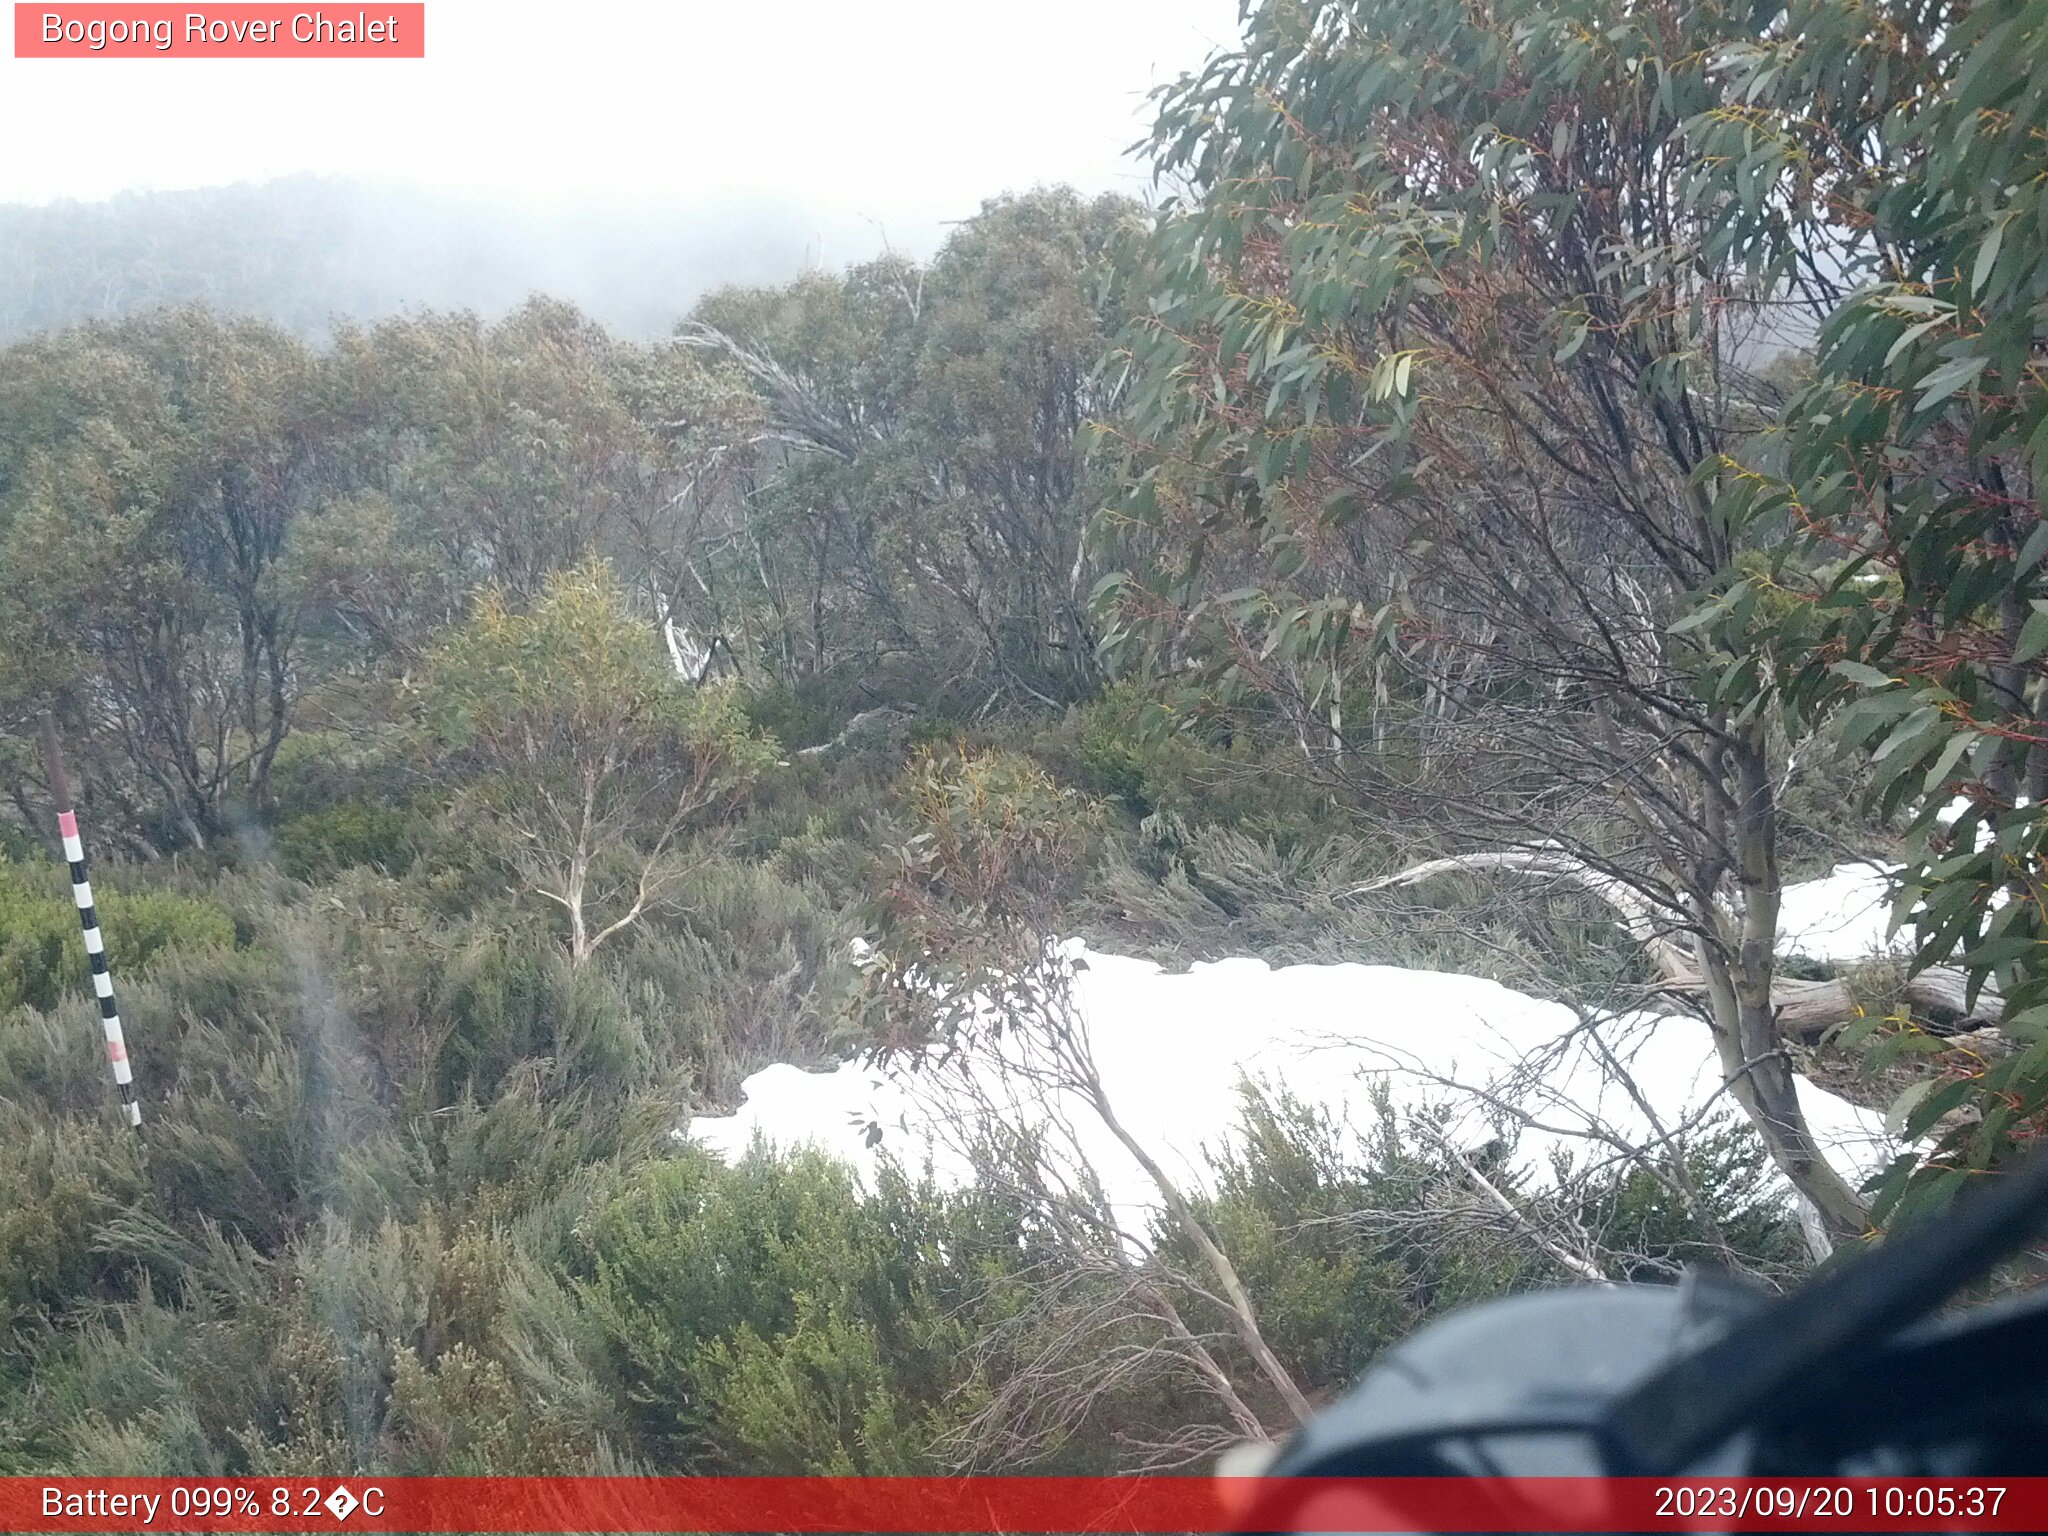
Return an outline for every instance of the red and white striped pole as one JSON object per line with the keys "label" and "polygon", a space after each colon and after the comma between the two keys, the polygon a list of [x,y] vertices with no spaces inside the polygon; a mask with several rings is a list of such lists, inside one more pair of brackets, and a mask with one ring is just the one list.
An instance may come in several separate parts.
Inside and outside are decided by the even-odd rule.
{"label": "red and white striped pole", "polygon": [[132,1074],[80,836],[53,718],[47,711],[41,718],[41,742],[51,794],[55,805],[64,855],[68,864],[74,901],[79,913],[93,986],[99,1004],[106,1049],[125,1118],[139,1132],[142,1112],[134,1092]]}

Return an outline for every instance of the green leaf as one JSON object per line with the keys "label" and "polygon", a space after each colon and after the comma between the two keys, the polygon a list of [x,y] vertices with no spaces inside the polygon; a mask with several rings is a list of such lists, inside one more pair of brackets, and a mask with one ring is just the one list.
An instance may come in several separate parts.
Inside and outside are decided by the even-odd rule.
{"label": "green leaf", "polygon": [[1690,633],[1723,617],[1727,611],[1724,604],[1717,602],[1704,605],[1671,626],[1668,633],[1675,635]]}
{"label": "green leaf", "polygon": [[1955,358],[1921,380],[1922,393],[1914,408],[1916,412],[1924,412],[1939,404],[1961,389],[1970,384],[1984,371],[1990,359],[1983,356]]}
{"label": "green leaf", "polygon": [[1973,267],[1971,285],[1972,295],[1982,294],[1995,266],[2007,224],[2011,216],[2009,212],[1996,220],[1979,248]]}
{"label": "green leaf", "polygon": [[1899,680],[1873,666],[1850,660],[1833,663],[1829,670],[1850,681],[1869,688],[1888,688],[1896,685]]}
{"label": "green leaf", "polygon": [[1907,327],[1893,343],[1884,358],[1884,365],[1888,367],[1916,340],[1930,330],[1944,323],[1947,317],[1940,316]]}
{"label": "green leaf", "polygon": [[1974,1084],[1967,1079],[1953,1078],[1937,1084],[1930,1091],[1919,1096],[1908,1109],[1903,1121],[1903,1134],[1910,1139],[1917,1139],[1927,1134],[1940,1119],[1967,1101],[1974,1090]]}
{"label": "green leaf", "polygon": [[2036,608],[2023,625],[2015,646],[2012,659],[2015,664],[2032,661],[2048,651],[2048,604]]}
{"label": "green leaf", "polygon": [[2015,568],[2015,576],[2023,576],[2030,572],[2048,550],[2048,521],[2043,521],[2036,526],[2021,547]]}
{"label": "green leaf", "polygon": [[1939,724],[1942,718],[1941,710],[1934,705],[1925,705],[1916,710],[1899,723],[1873,755],[1873,761],[1881,762],[1903,747]]}
{"label": "green leaf", "polygon": [[1948,780],[1962,756],[1980,737],[1976,732],[1961,732],[1951,740],[1927,774],[1923,782],[1923,792],[1932,795]]}
{"label": "green leaf", "polygon": [[1903,1135],[1907,1122],[1913,1111],[1935,1088],[1937,1080],[1930,1078],[1914,1082],[1906,1087],[1896,1098],[1885,1114],[1884,1123],[1886,1131],[1895,1137]]}

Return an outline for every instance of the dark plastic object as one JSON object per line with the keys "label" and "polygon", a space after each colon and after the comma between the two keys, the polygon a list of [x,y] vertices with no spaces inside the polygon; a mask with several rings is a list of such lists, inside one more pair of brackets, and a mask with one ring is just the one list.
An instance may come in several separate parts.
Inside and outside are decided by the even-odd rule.
{"label": "dark plastic object", "polygon": [[[2007,1175],[1989,1176],[1945,1217],[1838,1266],[1781,1301],[1714,1275],[1695,1274],[1679,1287],[1578,1288],[1525,1295],[1473,1307],[1428,1327],[1389,1353],[1355,1389],[1297,1433],[1268,1470],[1268,1477],[1654,1475],[2041,1475],[2048,1472],[2048,1289],[1932,1321],[1940,1305],[2021,1247],[2048,1221],[2048,1156]],[[1286,1529],[1284,1483],[1255,1510],[1249,1529]]]}

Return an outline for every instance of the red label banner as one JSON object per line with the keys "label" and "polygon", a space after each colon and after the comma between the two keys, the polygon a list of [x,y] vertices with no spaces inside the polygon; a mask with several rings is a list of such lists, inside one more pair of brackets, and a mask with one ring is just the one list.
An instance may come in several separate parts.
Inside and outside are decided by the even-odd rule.
{"label": "red label banner", "polygon": [[987,1477],[957,1478],[365,1478],[346,1479],[0,1478],[0,1530],[11,1532],[384,1532],[853,1533],[1203,1533],[1249,1530],[1323,1532],[2048,1531],[2048,1478],[1840,1479],[1284,1479]]}
{"label": "red label banner", "polygon": [[230,3],[190,6],[158,4],[14,4],[14,54],[24,58],[425,58],[425,3],[381,3],[360,7]]}

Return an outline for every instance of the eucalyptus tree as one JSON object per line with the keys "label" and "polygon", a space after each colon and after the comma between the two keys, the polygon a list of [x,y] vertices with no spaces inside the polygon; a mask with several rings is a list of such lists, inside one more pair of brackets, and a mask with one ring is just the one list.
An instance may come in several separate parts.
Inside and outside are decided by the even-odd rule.
{"label": "eucalyptus tree", "polygon": [[521,610],[492,588],[431,653],[423,698],[436,770],[453,779],[456,798],[493,837],[491,851],[528,892],[561,909],[570,956],[577,964],[663,906],[695,865],[689,834],[702,831],[773,759],[773,744],[752,730],[730,686],[689,687],[677,679],[650,626],[637,616],[609,566],[595,561],[552,576],[536,599]]}
{"label": "eucalyptus tree", "polygon": [[79,756],[91,790],[132,825],[159,820],[171,837],[202,845],[222,831],[234,804],[267,802],[270,770],[302,692],[301,644],[306,592],[292,558],[297,531],[337,494],[336,422],[326,406],[318,357],[272,325],[184,310],[24,343],[9,351],[0,374],[0,684],[11,712],[53,703],[93,745]]}
{"label": "eucalyptus tree", "polygon": [[[335,392],[352,428],[349,446],[362,493],[393,508],[393,554],[410,560],[420,585],[405,641],[459,616],[470,592],[488,583],[522,600],[539,593],[553,574],[582,562],[652,491],[650,469],[661,445],[657,426],[636,416],[621,378],[633,353],[569,304],[536,298],[494,324],[468,312],[427,313],[340,332],[334,350]],[[374,622],[376,592],[351,594],[364,604],[364,623]]]}
{"label": "eucalyptus tree", "polygon": [[745,558],[750,562],[764,619],[756,627],[763,664],[785,681],[821,676],[850,665],[866,672],[891,657],[917,653],[925,643],[923,628],[904,604],[891,559],[894,527],[921,502],[924,476],[903,445],[904,413],[914,363],[918,274],[909,263],[887,257],[837,275],[811,273],[782,288],[727,289],[702,302],[679,331],[679,341],[739,373],[753,392],[761,418],[746,439],[758,462],[741,486],[746,511]]}
{"label": "eucalyptus tree", "polygon": [[1106,336],[1099,291],[1115,239],[1135,221],[1135,206],[1112,196],[1089,201],[1061,188],[993,201],[959,227],[929,266],[889,255],[836,276],[813,273],[784,288],[729,290],[700,303],[679,339],[749,381],[761,414],[747,441],[753,463],[735,483],[748,513],[733,564],[756,581],[769,623],[756,627],[764,663],[788,679],[842,676],[875,693],[908,679],[919,693],[937,676],[967,701],[1063,707],[1098,683],[1097,628],[1086,599],[1095,574],[1083,542],[1087,516],[1103,495],[1102,474],[1078,448],[1083,424],[1113,408],[1114,385],[1095,370]]}
{"label": "eucalyptus tree", "polygon": [[927,316],[912,415],[936,484],[918,564],[935,601],[950,601],[979,637],[993,683],[1021,701],[1062,706],[1099,684],[1098,628],[1087,601],[1094,576],[1084,538],[1087,516],[1108,491],[1102,466],[1076,451],[1086,426],[1116,410],[1116,382],[1095,367],[1116,317],[1101,291],[1112,249],[1136,222],[1136,207],[1115,196],[1086,201],[1063,189],[992,202],[956,232],[931,267],[925,297]]}
{"label": "eucalyptus tree", "polygon": [[1729,673],[1760,667],[1798,718],[1829,718],[1871,762],[1878,809],[1910,822],[1912,848],[1899,909],[1919,930],[1918,981],[1967,972],[1951,1010],[1997,1021],[2004,1044],[1990,1051],[1892,1019],[1879,1048],[1928,1058],[1896,1113],[1908,1131],[1946,1133],[1925,1168],[1903,1158],[1878,1194],[1935,1199],[2048,1129],[2048,809],[2048,530],[2041,495],[2048,464],[2048,391],[2041,372],[2048,310],[2048,7],[2037,3],[1849,3],[1805,0],[1719,59],[1734,107],[1697,124],[1699,196],[1720,207],[1717,246],[1767,267],[1804,259],[1794,212],[1825,207],[1845,237],[1834,267],[1855,288],[1820,334],[1812,384],[1791,403],[1759,475],[1723,481],[1715,513],[1734,529],[1783,529],[1771,564],[1732,573],[1700,616]]}
{"label": "eucalyptus tree", "polygon": [[[1782,401],[1769,360],[1810,334],[1843,292],[1835,209],[1770,195],[1754,165],[1702,169],[1699,128],[1745,110],[1719,61],[1769,26],[1757,6],[1708,0],[1621,7],[1589,0],[1500,0],[1454,8],[1414,0],[1250,6],[1241,44],[1163,93],[1152,148],[1174,191],[1123,272],[1125,414],[1110,436],[1125,489],[1100,526],[1125,569],[1102,584],[1112,652],[1143,656],[1189,686],[1174,710],[1254,702],[1286,723],[1307,773],[1360,794],[1497,871],[1576,883],[1621,916],[1653,962],[1649,993],[1700,1011],[1712,1029],[1728,1084],[1781,1168],[1839,1238],[1865,1231],[1866,1207],[1817,1146],[1800,1109],[1774,975],[1779,889],[1777,726],[1752,661],[1724,667],[1687,622],[1691,597],[1746,557],[1722,504]],[[1783,238],[1768,254],[1725,238],[1727,200],[1768,201]]]}

